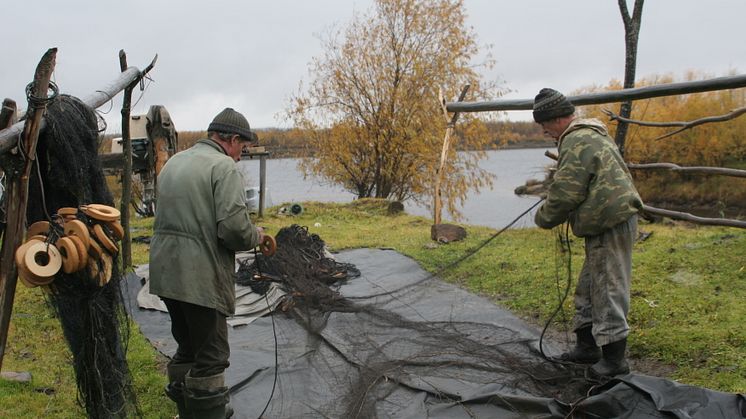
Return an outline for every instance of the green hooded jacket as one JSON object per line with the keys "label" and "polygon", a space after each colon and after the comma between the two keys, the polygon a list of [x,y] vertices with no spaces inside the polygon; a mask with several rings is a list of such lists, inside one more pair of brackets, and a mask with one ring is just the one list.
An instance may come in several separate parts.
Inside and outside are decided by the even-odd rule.
{"label": "green hooded jacket", "polygon": [[235,163],[216,142],[205,139],[199,141],[192,147],[175,155],[167,161],[158,178],[159,193],[154,226],[154,234],[150,244],[150,292],[155,295],[215,309],[228,316],[235,312],[235,251],[252,249],[258,244],[259,236],[249,217],[249,213],[245,204],[243,182]]}
{"label": "green hooded jacket", "polygon": [[626,165],[622,158],[614,141],[608,134],[603,123],[595,119],[574,119],[559,139],[559,158],[557,170],[548,191],[546,200],[537,212],[535,218],[536,224],[543,228],[553,228],[569,219],[574,235],[581,237],[597,235],[614,226],[627,220],[642,208],[642,202]]}

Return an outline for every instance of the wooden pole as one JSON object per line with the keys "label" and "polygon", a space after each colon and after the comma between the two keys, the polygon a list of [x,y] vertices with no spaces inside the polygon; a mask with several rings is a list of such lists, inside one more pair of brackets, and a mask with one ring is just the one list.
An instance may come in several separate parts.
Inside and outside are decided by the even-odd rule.
{"label": "wooden pole", "polygon": [[[122,118],[122,141],[123,159],[122,184],[122,194],[120,203],[121,223],[124,230],[124,235],[121,242],[122,270],[125,271],[131,267],[131,244],[129,214],[129,209],[132,192],[132,149],[130,135],[130,111],[132,90],[140,78],[138,78],[124,88],[123,100],[121,112]],[[119,50],[120,69],[123,73],[127,68],[127,60],[125,50]]]}
{"label": "wooden pole", "polygon": [[[7,226],[0,256],[0,316],[0,371],[2,367],[2,363],[5,351],[17,279],[17,268],[15,264],[15,252],[21,243],[26,227],[26,214],[28,197],[29,177],[34,163],[37,142],[43,116],[46,109],[46,104],[43,100],[48,98],[47,93],[50,85],[50,81],[56,62],[56,48],[51,48],[46,52],[37,66],[32,87],[30,91],[29,106],[22,134],[23,142],[20,146],[25,158],[20,173],[10,173],[11,180],[9,184],[7,199],[8,205]],[[32,98],[39,101],[32,104]]]}
{"label": "wooden pole", "polygon": [[[97,90],[92,94],[82,99],[83,103],[95,109],[108,102],[119,92],[132,82],[140,77],[141,71],[134,67],[130,67],[124,72],[113,82],[102,88]],[[15,147],[17,139],[24,128],[24,122],[18,122],[8,129],[0,131],[0,154],[3,154]],[[45,124],[43,119],[40,127],[43,131]],[[20,118],[23,113],[19,113]]]}
{"label": "wooden pole", "polygon": [[[446,104],[441,89],[439,92],[439,98],[442,110],[447,123],[447,126],[442,149],[441,154],[439,167],[436,171],[434,195],[434,224],[436,225],[441,224],[441,211],[442,207],[441,192],[442,194],[441,187],[443,172],[447,158],[448,151],[450,146],[450,139],[457,120],[459,116],[459,112],[455,112],[449,121],[448,112],[446,109]],[[462,102],[471,86],[467,84],[462,89],[458,102]]]}
{"label": "wooden pole", "polygon": [[[571,96],[566,98],[576,106],[596,104],[611,103],[665,96],[670,96],[720,90],[725,90],[746,87],[746,75],[738,75],[698,81],[663,84],[644,87]],[[473,112],[519,110],[532,110],[534,98],[526,99],[498,100],[482,102],[450,102],[446,104],[446,109],[450,112]]]}
{"label": "wooden pole", "polygon": [[266,201],[266,154],[260,155],[260,187],[259,204],[259,208],[258,212],[259,218],[263,218],[264,209]]}

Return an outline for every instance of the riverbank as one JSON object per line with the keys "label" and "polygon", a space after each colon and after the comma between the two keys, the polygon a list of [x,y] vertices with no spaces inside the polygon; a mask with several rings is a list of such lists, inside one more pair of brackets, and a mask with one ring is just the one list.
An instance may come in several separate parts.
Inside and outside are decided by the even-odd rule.
{"label": "riverbank", "polygon": [[[746,261],[741,257],[746,244],[746,231],[732,228],[697,227],[683,223],[641,224],[641,230],[651,235],[635,245],[630,324],[629,356],[634,370],[726,392],[746,392],[746,332],[742,326],[746,313],[745,301]],[[557,307],[567,282],[566,253],[558,253],[555,232],[529,228],[506,231],[475,254],[441,275],[443,279],[489,299],[528,320],[540,329]],[[43,290],[20,287],[17,294],[3,371],[30,371],[34,375],[31,383],[0,382],[0,417],[82,418],[85,414],[76,403],[75,381],[70,363],[71,356],[57,319],[45,304]],[[311,232],[319,235],[333,251],[354,248],[392,248],[412,258],[428,271],[434,272],[453,262],[491,237],[497,229],[466,225],[468,236],[464,242],[440,245],[430,241],[430,219],[403,214],[388,216],[385,201],[360,200],[346,204],[324,203],[303,203],[304,213],[295,217],[276,214],[277,207],[256,223],[274,235],[280,228],[294,223],[309,227]],[[143,417],[173,417],[175,409],[162,391],[166,380],[161,357],[132,324],[128,360]],[[568,334],[568,322],[572,312],[572,296],[565,301],[552,333],[561,343]],[[573,282],[582,263],[582,240],[572,239],[571,261]],[[151,219],[134,219],[132,236],[152,235]],[[148,244],[133,243],[133,259],[136,264],[148,263]]]}

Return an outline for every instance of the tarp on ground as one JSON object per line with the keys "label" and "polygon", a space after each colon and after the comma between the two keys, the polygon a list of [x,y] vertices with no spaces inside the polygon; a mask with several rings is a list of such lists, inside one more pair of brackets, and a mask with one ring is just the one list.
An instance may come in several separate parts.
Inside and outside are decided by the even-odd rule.
{"label": "tarp on ground", "polygon": [[[259,318],[251,324],[228,329],[232,355],[226,374],[236,418],[256,418],[266,408],[263,418],[325,417],[330,418],[559,418],[572,417],[627,418],[746,418],[746,400],[744,396],[678,384],[669,380],[632,373],[605,383],[588,382],[581,367],[567,367],[546,362],[538,350],[539,331],[487,300],[430,276],[414,261],[392,250],[358,249],[336,254],[337,260],[355,264],[363,275],[338,286],[338,291],[350,304],[334,311],[292,310]],[[167,313],[135,308],[141,280],[133,275],[128,278],[128,292],[134,320],[153,345],[168,357],[176,351]],[[544,352],[550,355],[559,351],[544,339]]]}

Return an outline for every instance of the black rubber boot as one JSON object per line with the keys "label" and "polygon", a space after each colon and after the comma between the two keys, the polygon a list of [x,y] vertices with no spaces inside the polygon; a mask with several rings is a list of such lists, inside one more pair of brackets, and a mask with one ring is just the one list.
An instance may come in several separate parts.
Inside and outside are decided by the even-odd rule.
{"label": "black rubber boot", "polygon": [[228,389],[224,384],[224,377],[222,373],[217,375],[206,377],[192,377],[188,375],[185,379],[185,397],[186,407],[192,418],[205,419],[223,419],[230,418],[233,414],[233,409],[228,405],[229,397]]}
{"label": "black rubber boot", "polygon": [[598,347],[592,334],[592,326],[586,326],[576,330],[576,345],[571,351],[560,354],[560,360],[570,362],[584,364],[593,364],[598,362],[601,358],[601,348]]}
{"label": "black rubber boot", "polygon": [[167,368],[167,372],[169,380],[169,384],[166,385],[165,392],[168,397],[176,403],[178,412],[178,419],[195,419],[187,410],[185,404],[185,388],[184,381],[186,375],[191,368],[192,364],[178,364],[176,365],[169,365]]}
{"label": "black rubber boot", "polygon": [[630,372],[630,369],[628,363],[625,358],[625,352],[627,340],[625,337],[624,339],[602,346],[603,355],[602,359],[598,362],[591,366],[590,371],[592,376],[599,377],[611,377],[626,374]]}

